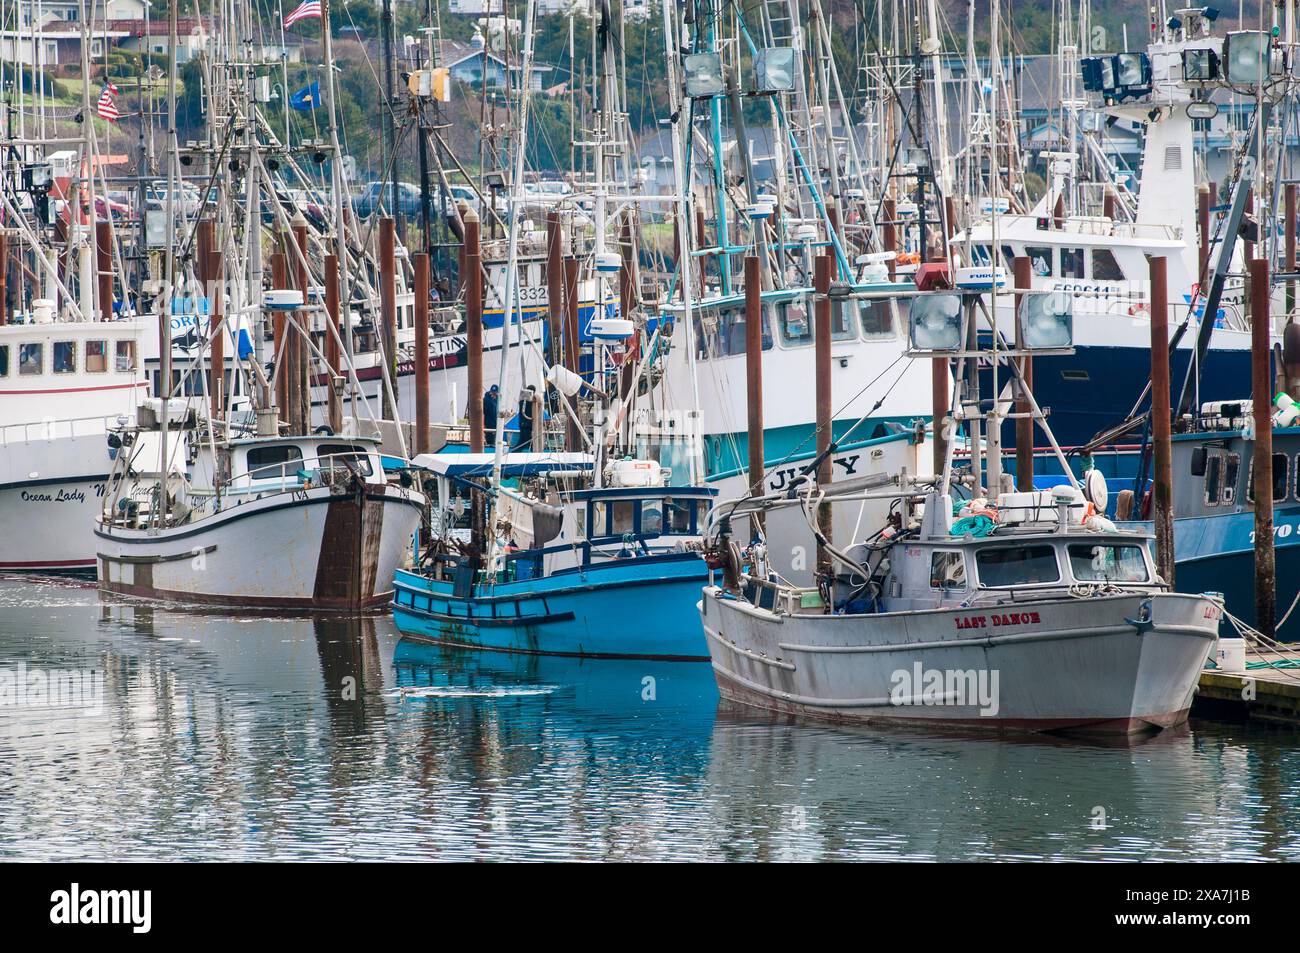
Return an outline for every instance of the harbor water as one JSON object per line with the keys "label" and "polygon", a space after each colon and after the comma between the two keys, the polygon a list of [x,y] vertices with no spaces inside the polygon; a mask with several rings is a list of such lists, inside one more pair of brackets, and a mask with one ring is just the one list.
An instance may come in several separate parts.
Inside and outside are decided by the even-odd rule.
{"label": "harbor water", "polygon": [[1104,745],[1039,737],[960,736],[905,729],[848,729],[767,719],[720,706],[709,664],[590,661],[471,652],[403,641],[387,615],[294,617],[190,611],[101,596],[89,582],[13,578],[0,581],[0,859],[560,860],[864,860],[868,859],[1283,860],[1300,858],[1300,739],[1292,732],[1200,721],[1144,740]]}

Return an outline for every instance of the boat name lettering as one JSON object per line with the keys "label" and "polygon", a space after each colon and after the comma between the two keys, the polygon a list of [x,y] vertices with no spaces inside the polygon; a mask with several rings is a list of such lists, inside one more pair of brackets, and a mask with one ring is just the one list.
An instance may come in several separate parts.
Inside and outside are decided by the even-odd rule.
{"label": "boat name lettering", "polygon": [[[22,502],[47,503],[59,503],[64,502],[85,503],[86,495],[84,489],[67,489],[61,488],[54,492],[35,492],[24,490],[19,494]],[[102,492],[96,494],[102,496]]]}
{"label": "boat name lettering", "polygon": [[1018,625],[1039,624],[1041,621],[1038,611],[1028,612],[996,613],[989,615],[959,617],[955,618],[956,628],[960,630]]}

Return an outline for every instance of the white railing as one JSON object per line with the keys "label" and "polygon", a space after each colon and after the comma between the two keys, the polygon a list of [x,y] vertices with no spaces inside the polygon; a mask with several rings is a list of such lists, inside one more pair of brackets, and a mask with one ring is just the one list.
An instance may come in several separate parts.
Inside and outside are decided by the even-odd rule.
{"label": "white railing", "polygon": [[119,415],[102,415],[81,418],[55,419],[0,425],[0,446],[53,441],[106,434],[110,428],[117,426]]}

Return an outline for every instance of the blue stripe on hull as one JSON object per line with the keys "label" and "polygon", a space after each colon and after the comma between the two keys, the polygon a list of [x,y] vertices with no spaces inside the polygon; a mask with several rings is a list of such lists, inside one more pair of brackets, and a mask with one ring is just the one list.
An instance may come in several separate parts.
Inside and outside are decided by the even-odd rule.
{"label": "blue stripe on hull", "polygon": [[634,559],[592,565],[583,572],[562,572],[547,577],[482,587],[474,598],[453,597],[451,584],[400,570],[395,581],[394,619],[400,632],[408,636],[490,650],[566,656],[708,660],[708,653],[695,608],[707,579],[707,566],[696,556],[684,556],[679,559]]}

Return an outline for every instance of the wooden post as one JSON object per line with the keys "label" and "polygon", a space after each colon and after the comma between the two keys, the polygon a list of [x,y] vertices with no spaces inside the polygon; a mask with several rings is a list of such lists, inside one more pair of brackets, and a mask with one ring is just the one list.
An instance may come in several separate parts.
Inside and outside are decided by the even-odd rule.
{"label": "wooden post", "polygon": [[392,387],[392,402],[385,388],[383,402],[385,419],[397,421],[400,415],[395,404],[398,386],[396,372],[397,316],[396,297],[396,269],[395,250],[396,240],[395,221],[391,216],[380,219],[379,242],[380,286],[383,335],[382,340],[385,360]]}
{"label": "wooden post", "polygon": [[9,266],[9,255],[8,234],[0,227],[0,327],[8,324],[8,298],[7,281]]}
{"label": "wooden post", "polygon": [[112,272],[111,224],[107,221],[96,223],[96,262],[100,316],[102,321],[112,321],[112,307],[113,277]]}
{"label": "wooden post", "polygon": [[429,308],[430,268],[429,255],[424,251],[413,256],[414,272],[414,309],[415,335],[414,339],[415,357],[414,365],[415,387],[415,422],[416,432],[414,444],[416,454],[429,452],[428,438],[430,422],[429,395]]}
{"label": "wooden post", "polygon": [[1203,285],[1208,277],[1208,265],[1210,237],[1210,190],[1208,185],[1203,184],[1197,187],[1197,206],[1199,241],[1198,270],[1198,279]]}
{"label": "wooden post", "polygon": [[[829,295],[834,260],[829,251],[816,259],[815,272],[815,383],[816,405],[816,447],[818,454],[826,454],[818,469],[817,480],[822,487],[830,486],[832,478],[832,463],[828,451],[832,438],[831,337],[832,323],[832,304]],[[821,533],[827,540],[831,540],[831,514],[829,505],[825,504],[819,509],[818,520]],[[832,567],[829,554],[819,544],[818,571],[830,572]]]}
{"label": "wooden post", "polygon": [[559,213],[552,210],[547,213],[546,232],[547,249],[546,266],[548,333],[547,361],[552,365],[558,363],[561,350],[564,301],[563,293],[564,277],[563,254],[563,236]]}
{"label": "wooden post", "polygon": [[340,278],[337,255],[331,254],[324,257],[325,304],[327,319],[332,330],[327,334],[325,346],[327,385],[327,398],[329,426],[337,434],[343,429],[342,412],[342,396],[335,391],[334,378],[341,375],[341,354],[339,341],[342,333],[340,319]]}
{"label": "wooden post", "polygon": [[[289,376],[287,362],[289,358],[288,350],[287,323],[286,312],[275,310],[273,318],[273,346],[276,371],[275,401],[281,420],[289,420],[288,386]],[[274,289],[283,290],[288,287],[286,259],[283,249],[277,249],[271,256],[272,285]]]}
{"label": "wooden post", "polygon": [[306,264],[308,248],[307,241],[307,222],[300,212],[294,218],[292,224],[293,237],[297,250],[292,259],[292,271],[295,276],[295,285],[302,293],[304,309],[293,314],[297,332],[291,335],[291,351],[293,362],[286,370],[292,370],[291,400],[293,413],[291,423],[295,433],[308,433],[311,422],[311,404],[310,375],[311,353],[308,343],[310,316],[306,308],[309,303],[309,277]]}
{"label": "wooden post", "polygon": [[1053,220],[1054,228],[1059,230],[1065,228],[1065,203],[1064,194],[1059,194],[1056,201],[1053,212]]}
{"label": "wooden post", "polygon": [[225,401],[224,384],[225,355],[224,348],[226,331],[223,325],[224,301],[222,278],[224,254],[215,245],[208,256],[207,281],[207,294],[210,302],[209,325],[210,351],[210,403],[212,420],[223,418]]}
{"label": "wooden post", "polygon": [[[565,258],[564,263],[565,303],[565,319],[564,342],[565,366],[576,374],[580,373],[579,306],[579,262],[573,258]],[[582,449],[580,421],[572,417],[568,423],[566,441],[567,449],[575,452]],[[577,409],[577,395],[572,399],[575,413]]]}
{"label": "wooden post", "polygon": [[748,418],[748,481],[751,496],[761,496],[764,492],[764,428],[763,418],[761,265],[756,255],[750,255],[745,258],[746,371]]}
{"label": "wooden post", "polygon": [[1103,216],[1113,222],[1116,218],[1117,208],[1116,196],[1110,186],[1106,186],[1103,197]]}
{"label": "wooden post", "polygon": [[1166,257],[1148,257],[1151,291],[1150,332],[1151,355],[1152,429],[1154,452],[1153,510],[1155,525],[1157,571],[1172,588],[1175,580],[1174,525],[1173,520],[1171,434],[1172,419],[1169,347],[1169,320]]}
{"label": "wooden post", "polygon": [[469,424],[471,452],[480,453],[484,451],[483,390],[483,290],[480,239],[481,224],[478,215],[471,209],[464,215],[465,237],[464,244],[466,303],[467,359],[467,415]]}
{"label": "wooden post", "polygon": [[1252,311],[1251,339],[1252,343],[1252,393],[1255,440],[1253,460],[1256,628],[1270,639],[1275,635],[1276,611],[1276,573],[1273,528],[1272,403],[1272,381],[1270,364],[1269,265],[1266,259],[1252,259],[1250,263]]}
{"label": "wooden post", "polygon": [[[1033,455],[1035,435],[1030,403],[1024,396],[1018,395],[1015,407],[1016,413],[1027,415],[1016,419],[1016,486],[1020,492],[1032,492],[1034,488],[1034,468]],[[1032,262],[1027,256],[1018,256],[1013,259],[1013,283],[1016,293],[1014,297],[1016,347],[1021,347],[1019,315],[1023,293],[1028,291],[1032,284]],[[1026,386],[1032,389],[1032,358],[1026,356],[1020,360],[1020,367]]]}
{"label": "wooden post", "polygon": [[[887,252],[897,252],[896,208],[895,200],[891,198],[885,198],[882,204],[882,213],[884,217],[884,222],[882,232],[883,250]],[[896,275],[896,261],[892,259],[887,262],[888,273],[892,281]]]}
{"label": "wooden post", "polygon": [[[632,225],[629,214],[624,217],[621,233],[621,262],[619,276],[620,317],[630,319],[637,303],[638,291],[635,284],[634,249]],[[633,337],[625,343],[623,362],[620,370],[619,396],[625,403],[630,399],[635,381],[634,375],[639,354],[640,332],[635,330]]]}

